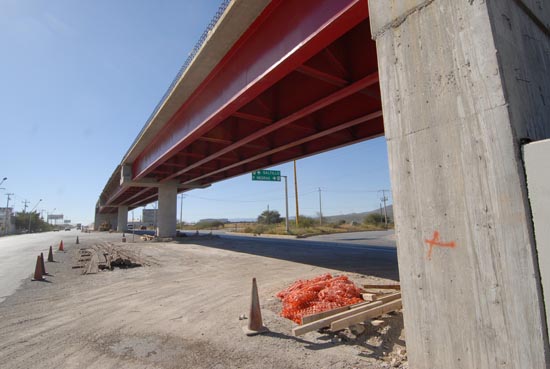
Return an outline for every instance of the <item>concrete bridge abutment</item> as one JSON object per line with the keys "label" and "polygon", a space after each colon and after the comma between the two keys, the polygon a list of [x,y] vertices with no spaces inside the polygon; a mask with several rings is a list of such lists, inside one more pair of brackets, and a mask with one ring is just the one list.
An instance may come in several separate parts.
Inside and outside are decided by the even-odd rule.
{"label": "concrete bridge abutment", "polygon": [[538,140],[550,137],[550,68],[549,44],[550,5],[542,2],[513,0],[485,1],[434,0],[430,1],[369,0],[372,35],[376,40],[385,125],[394,202],[399,268],[403,292],[406,336],[410,367],[418,369],[437,368],[549,368],[548,341],[529,205],[520,148],[522,139]]}

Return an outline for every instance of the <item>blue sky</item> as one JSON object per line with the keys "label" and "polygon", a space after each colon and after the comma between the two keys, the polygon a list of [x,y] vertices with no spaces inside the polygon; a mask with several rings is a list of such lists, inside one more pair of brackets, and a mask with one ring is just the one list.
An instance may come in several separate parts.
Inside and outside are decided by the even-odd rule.
{"label": "blue sky", "polygon": [[[74,222],[89,223],[93,221],[95,203],[106,182],[164,93],[218,7],[218,0],[153,1],[107,0],[1,0],[0,25],[0,110],[2,114],[0,121],[0,178],[8,177],[0,191],[0,206],[5,206],[8,193],[14,193],[10,205],[21,211],[25,199],[31,208],[41,200],[36,209],[46,212],[62,213]],[[318,187],[322,190],[323,214],[329,215],[370,210],[380,205],[378,189],[390,189],[385,138],[379,138],[298,161],[298,178],[300,214],[315,215],[319,208]],[[282,183],[252,182],[250,174],[215,184],[211,188],[187,192],[183,201],[183,220],[196,221],[202,218],[253,218],[269,206],[284,213],[284,188]],[[295,213],[294,200],[293,171],[291,163],[272,168],[289,175],[290,215]],[[141,210],[135,209],[134,218],[141,217]]]}

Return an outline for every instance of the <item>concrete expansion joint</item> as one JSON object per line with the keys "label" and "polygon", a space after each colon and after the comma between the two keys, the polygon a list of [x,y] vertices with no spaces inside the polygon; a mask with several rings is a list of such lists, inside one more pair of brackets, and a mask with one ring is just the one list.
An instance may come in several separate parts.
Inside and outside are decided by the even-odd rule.
{"label": "concrete expansion joint", "polygon": [[391,22],[382,27],[376,32],[372,35],[372,39],[375,40],[381,35],[390,29],[398,28],[402,24],[406,21],[409,16],[413,14],[422,10],[433,3],[436,0],[427,0],[422,3],[412,8]]}

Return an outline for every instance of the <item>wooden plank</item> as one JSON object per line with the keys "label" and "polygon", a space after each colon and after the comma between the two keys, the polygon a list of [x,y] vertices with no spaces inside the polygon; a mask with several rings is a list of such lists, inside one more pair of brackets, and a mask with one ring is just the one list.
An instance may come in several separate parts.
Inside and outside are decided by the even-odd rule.
{"label": "wooden plank", "polygon": [[[350,309],[328,316],[309,322],[297,327],[293,328],[292,333],[296,336],[321,328],[330,326],[331,322],[362,311],[367,310],[373,307],[381,305],[393,300],[400,299],[402,294],[399,291],[380,298],[374,302],[366,302],[351,306]],[[312,318],[308,318],[309,321]]]}
{"label": "wooden plank", "polygon": [[[372,303],[372,301],[365,301],[357,304],[345,306],[318,313],[302,317],[302,325],[311,323],[311,322],[325,318],[338,313],[353,309],[367,305]],[[401,297],[400,293],[395,293],[393,294],[389,294],[383,297],[377,299],[384,303]]]}
{"label": "wooden plank", "polygon": [[97,253],[94,253],[91,259],[87,265],[87,268],[84,274],[95,274],[99,272],[98,256]]}
{"label": "wooden plank", "polygon": [[349,316],[354,315],[358,312],[368,310],[374,307],[382,305],[382,302],[376,301],[360,307],[341,312],[331,316],[321,319],[314,321],[310,323],[299,326],[292,329],[292,333],[295,337],[306,333],[312,331],[325,327],[329,327],[332,322],[342,319]]}
{"label": "wooden plank", "polygon": [[362,298],[366,301],[375,301],[377,298],[377,294],[373,293],[362,293]]}
{"label": "wooden plank", "polygon": [[340,307],[326,311],[314,314],[309,315],[302,317],[302,325],[311,323],[311,322],[322,319],[335,314],[345,311],[350,310],[351,306],[342,306],[344,307]]}
{"label": "wooden plank", "polygon": [[351,305],[344,306],[318,313],[302,317],[302,324],[306,324],[326,317],[342,312],[348,310],[368,304],[369,304],[373,301],[367,301],[363,302]]}
{"label": "wooden plank", "polygon": [[355,314],[332,322],[329,328],[333,331],[343,330],[353,324],[361,323],[368,319],[376,317],[402,308],[402,300],[398,299],[376,307]]}
{"label": "wooden plank", "polygon": [[391,289],[400,290],[400,284],[381,285],[377,284],[366,284],[362,286],[364,287],[362,288],[369,289]]}

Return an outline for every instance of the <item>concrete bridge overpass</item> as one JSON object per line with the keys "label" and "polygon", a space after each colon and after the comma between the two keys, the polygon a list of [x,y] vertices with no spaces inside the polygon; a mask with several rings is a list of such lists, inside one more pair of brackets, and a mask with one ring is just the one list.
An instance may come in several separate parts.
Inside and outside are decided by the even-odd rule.
{"label": "concrete bridge overpass", "polygon": [[168,237],[176,231],[176,193],[202,187],[228,178],[384,134],[388,142],[400,273],[404,300],[407,343],[411,368],[545,368],[550,364],[546,323],[535,241],[521,153],[522,142],[550,138],[550,61],[549,46],[550,5],[532,0],[471,1],[439,0],[232,0],[228,4],[196,55],[172,86],[109,179],[96,205],[96,225],[104,219],[124,230],[129,209],[159,200],[159,235]]}
{"label": "concrete bridge overpass", "polygon": [[256,170],[381,135],[383,131],[381,101],[378,82],[376,48],[371,36],[368,20],[368,3],[364,1],[237,1],[231,2],[193,61],[182,75],[114,172],[100,197],[97,214],[120,214],[116,219],[111,215],[110,224],[117,224],[119,230],[125,229],[128,210],[159,199],[159,235],[172,236],[176,229],[176,194]]}

